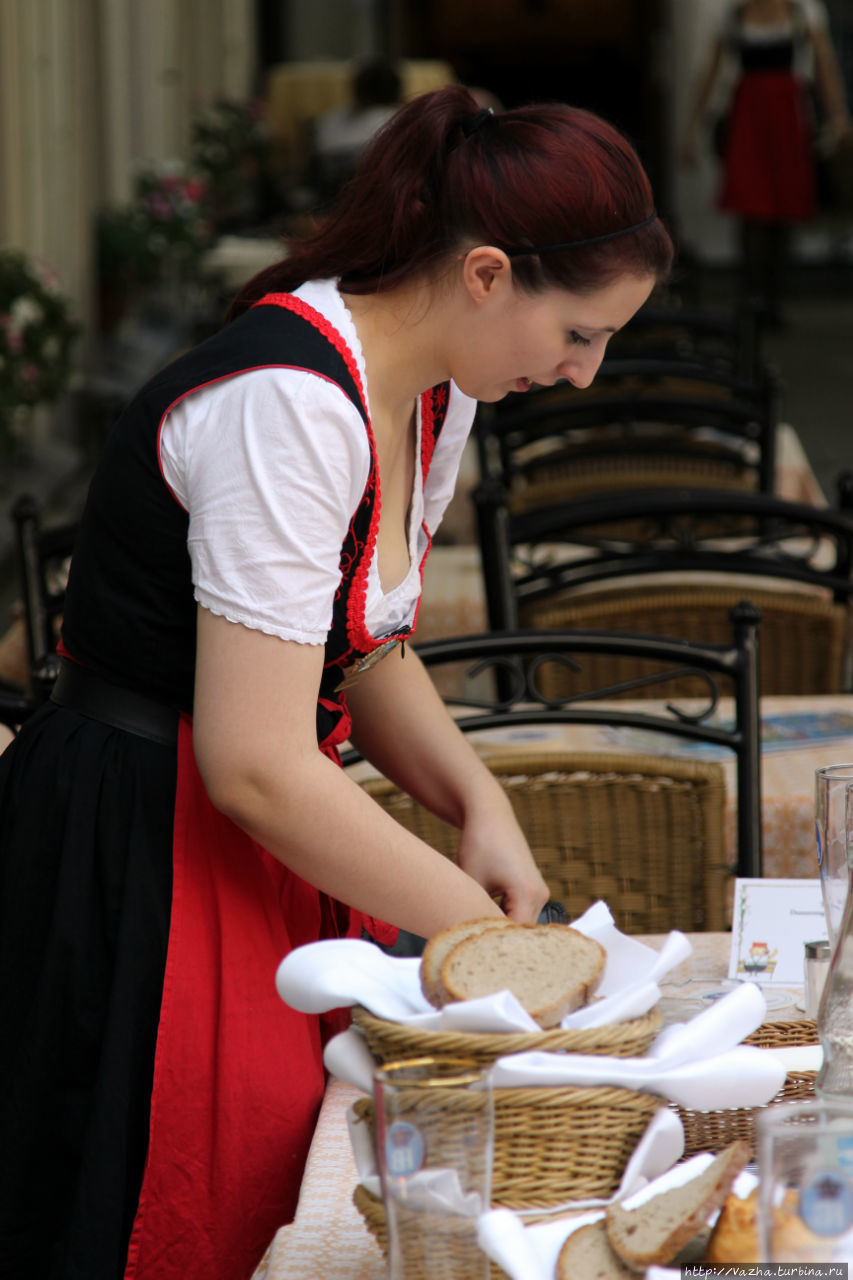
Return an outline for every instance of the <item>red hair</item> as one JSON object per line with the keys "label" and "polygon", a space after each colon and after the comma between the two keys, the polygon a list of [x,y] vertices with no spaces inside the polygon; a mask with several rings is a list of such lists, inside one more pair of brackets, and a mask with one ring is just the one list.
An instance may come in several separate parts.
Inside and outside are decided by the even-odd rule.
{"label": "red hair", "polygon": [[[232,317],[269,291],[291,291],[307,280],[338,277],[348,293],[371,293],[389,289],[415,277],[435,274],[464,247],[487,243],[505,249],[561,243],[621,230],[647,219],[655,207],[650,184],[634,148],[618,130],[592,112],[562,104],[524,106],[486,119],[467,136],[462,126],[476,115],[479,105],[465,88],[451,85],[411,100],[376,134],[330,216],[305,239],[289,243],[287,257],[250,280],[232,305]],[[674,247],[662,222],[657,218],[641,229],[595,245],[512,259],[513,277],[522,289],[535,290],[551,286],[586,294],[625,273],[664,279],[670,270]]]}

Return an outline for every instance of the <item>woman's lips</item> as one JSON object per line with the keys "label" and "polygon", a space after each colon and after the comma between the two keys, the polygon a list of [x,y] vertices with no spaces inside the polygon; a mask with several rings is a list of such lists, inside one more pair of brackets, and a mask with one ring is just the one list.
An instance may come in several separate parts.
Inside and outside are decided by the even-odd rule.
{"label": "woman's lips", "polygon": [[516,380],[516,390],[521,392],[528,391],[532,385],[531,379],[523,377]]}

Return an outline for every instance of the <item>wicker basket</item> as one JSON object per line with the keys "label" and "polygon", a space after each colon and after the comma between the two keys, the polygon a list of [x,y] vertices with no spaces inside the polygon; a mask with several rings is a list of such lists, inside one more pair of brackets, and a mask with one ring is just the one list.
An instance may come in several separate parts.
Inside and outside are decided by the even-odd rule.
{"label": "wicker basket", "polygon": [[501,1056],[531,1051],[594,1054],[618,1057],[642,1056],[656,1037],[662,1024],[661,1013],[656,1008],[636,1019],[601,1027],[577,1030],[557,1030],[527,1033],[499,1033],[495,1034],[430,1031],[421,1030],[376,1017],[358,1005],[353,1010],[353,1022],[361,1030],[374,1057],[381,1063],[417,1056],[462,1057],[476,1061],[479,1065],[488,1066]]}
{"label": "wicker basket", "polygon": [[[659,1097],[637,1091],[607,1087],[534,1087],[496,1089],[494,1095],[494,1150],[492,1180],[492,1205],[514,1209],[545,1209],[566,1201],[609,1196],[616,1190],[628,1160],[656,1111],[664,1104]],[[373,1127],[373,1100],[363,1096],[354,1103],[356,1119]]]}
{"label": "wicker basket", "polygon": [[[626,1163],[662,1100],[654,1096],[624,1089],[533,1087],[495,1090],[495,1131],[492,1203],[516,1209],[545,1208],[570,1200],[610,1195],[618,1185]],[[362,1032],[375,1059],[381,1063],[420,1056],[465,1058],[489,1067],[500,1056],[531,1051],[558,1051],[623,1057],[642,1056],[660,1030],[662,1019],[657,1008],[631,1021],[592,1029],[493,1034],[423,1031],[376,1017],[358,1006],[353,1011],[353,1022]],[[355,1104],[359,1118],[372,1123],[372,1101],[366,1097]]]}
{"label": "wicker basket", "polygon": [[[718,1151],[737,1139],[744,1140],[754,1152],[756,1111],[764,1108],[736,1108],[702,1112],[676,1107],[685,1129],[685,1157],[701,1151]],[[782,1022],[766,1022],[743,1042],[766,1048],[784,1048],[818,1043],[816,1022],[812,1020]],[[767,1105],[811,1097],[814,1093],[816,1072],[812,1071],[788,1072],[783,1088]]]}
{"label": "wicker basket", "polygon": [[[459,1280],[470,1275],[479,1275],[483,1256],[468,1232],[460,1235],[447,1230],[448,1222],[444,1219],[431,1234],[429,1273],[411,1257],[407,1258],[407,1276],[411,1275],[412,1280]],[[383,1201],[369,1192],[363,1185],[359,1184],[355,1189],[353,1201],[382,1252],[387,1258],[388,1244],[386,1219]],[[506,1273],[492,1261],[489,1265],[490,1280],[505,1280]]]}

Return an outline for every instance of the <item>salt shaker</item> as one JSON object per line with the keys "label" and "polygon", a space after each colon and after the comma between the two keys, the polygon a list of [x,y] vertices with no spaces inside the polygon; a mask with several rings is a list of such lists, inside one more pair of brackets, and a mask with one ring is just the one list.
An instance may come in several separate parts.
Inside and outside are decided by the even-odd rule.
{"label": "salt shaker", "polygon": [[830,964],[831,952],[828,940],[806,941],[805,946],[804,977],[804,1001],[806,1017],[816,1019],[820,1001]]}

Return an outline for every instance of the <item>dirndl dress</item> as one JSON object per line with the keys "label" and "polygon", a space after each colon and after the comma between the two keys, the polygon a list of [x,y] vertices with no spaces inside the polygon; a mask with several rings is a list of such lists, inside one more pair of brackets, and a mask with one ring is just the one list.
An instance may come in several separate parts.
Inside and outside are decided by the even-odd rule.
{"label": "dirndl dress", "polygon": [[[338,383],[359,409],[371,446],[370,476],[340,552],[341,575],[317,706],[318,745],[333,758],[350,727],[341,675],[384,643],[368,634],[364,617],[365,581],[378,526],[375,451],[357,369],[347,346],[323,316],[292,295],[272,295],[151,380],[115,426],[93,479],[72,564],[63,627],[63,652],[85,673],[174,711],[175,736],[161,742],[52,701],[33,716],[0,760],[0,1272],[4,1280],[240,1280],[251,1275],[276,1230],[291,1219],[325,1081],[322,1053],[325,1037],[347,1024],[341,1010],[322,1019],[293,1011],[276,996],[276,966],[293,947],[325,937],[370,935],[389,943],[397,932],[325,896],[286,868],[211,805],[194,762],[191,715],[196,611],[186,544],[187,514],[173,499],[158,468],[157,435],[168,408],[200,385],[265,364],[304,368]],[[426,475],[448,402],[446,384],[422,398],[422,467]]]}
{"label": "dirndl dress", "polygon": [[812,220],[817,212],[813,109],[806,81],[793,68],[797,35],[795,29],[789,37],[756,43],[746,39],[736,41],[742,72],[734,88],[723,145],[723,169],[718,206],[753,221],[787,223]]}

